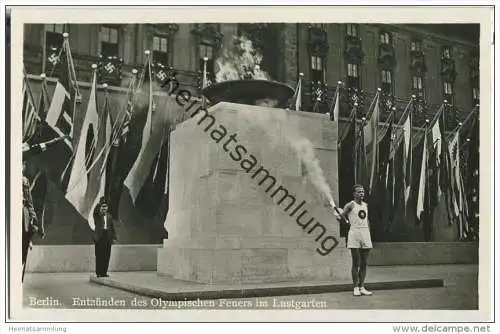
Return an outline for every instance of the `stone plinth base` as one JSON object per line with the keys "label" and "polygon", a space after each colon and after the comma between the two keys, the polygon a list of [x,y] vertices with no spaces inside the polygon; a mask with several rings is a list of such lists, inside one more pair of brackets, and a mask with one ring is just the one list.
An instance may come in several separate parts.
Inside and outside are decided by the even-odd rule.
{"label": "stone plinth base", "polygon": [[169,245],[170,240],[164,240],[164,248],[158,250],[158,261],[157,270],[160,275],[167,275],[177,279],[207,283],[213,282],[222,283],[247,283],[315,280],[330,281],[343,281],[350,279],[350,254],[343,240],[339,246],[326,256],[322,256],[315,249],[299,248],[301,240],[289,240],[285,241],[276,239],[243,239],[239,241],[219,239],[213,241],[214,246],[220,244],[234,243],[236,248],[195,248]]}
{"label": "stone plinth base", "polygon": [[322,184],[337,201],[338,186],[337,165],[337,125],[325,115],[300,112],[293,112],[263,107],[226,103],[219,103],[206,112],[200,111],[197,116],[179,125],[171,134],[170,159],[169,210],[165,226],[170,237],[158,251],[157,273],[179,279],[207,283],[240,282],[275,282],[295,280],[323,280],[350,278],[350,257],[339,235],[339,228],[322,190],[311,181],[312,175],[325,180]]}

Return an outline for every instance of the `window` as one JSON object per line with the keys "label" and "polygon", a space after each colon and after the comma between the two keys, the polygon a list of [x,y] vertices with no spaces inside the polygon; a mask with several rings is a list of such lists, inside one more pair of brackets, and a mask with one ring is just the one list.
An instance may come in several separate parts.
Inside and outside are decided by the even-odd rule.
{"label": "window", "polygon": [[45,39],[47,52],[51,52],[52,49],[57,49],[61,48],[63,41],[63,34],[66,30],[66,25],[64,24],[47,24],[46,26],[45,24],[46,41]]}
{"label": "window", "polygon": [[414,91],[415,95],[419,96],[423,96],[423,80],[421,76],[413,76],[412,80],[413,84],[412,86]]}
{"label": "window", "polygon": [[324,68],[323,59],[319,56],[313,56],[315,55],[311,56],[311,81],[314,82],[324,82]]}
{"label": "window", "polygon": [[349,63],[347,67],[347,83],[348,87],[353,88],[359,88],[360,81],[359,78],[359,66],[360,65],[356,64]]}
{"label": "window", "polygon": [[447,95],[453,95],[453,90],[452,83],[448,82],[444,82],[444,94]]}
{"label": "window", "polygon": [[420,40],[417,40],[415,39],[411,41],[411,51],[422,51],[422,44]]}
{"label": "window", "polygon": [[153,57],[154,61],[163,64],[161,65],[166,65],[170,64],[168,38],[163,36],[154,36],[153,39]]}
{"label": "window", "polygon": [[447,46],[448,47],[444,47],[442,53],[442,58],[449,59],[451,59],[451,48]]}
{"label": "window", "polygon": [[381,70],[381,74],[382,90],[385,94],[392,94],[393,92],[392,75],[392,71],[388,70]]}
{"label": "window", "polygon": [[65,26],[65,24],[47,24],[46,27],[46,31],[47,31],[55,33],[62,34],[66,31]]}
{"label": "window", "polygon": [[355,24],[348,24],[347,27],[347,35],[353,37],[358,37],[357,25]]}
{"label": "window", "polygon": [[382,70],[381,73],[382,79],[382,83],[385,84],[391,84],[392,82],[392,78],[391,71],[386,70]]}
{"label": "window", "polygon": [[214,48],[212,45],[206,44],[200,44],[199,47],[199,68],[202,72],[204,69],[204,59],[206,56],[207,60],[206,67],[208,73],[210,73],[210,77],[214,75]]}
{"label": "window", "polygon": [[386,32],[382,32],[380,35],[380,43],[383,44],[388,45],[392,44],[392,41],[390,33]]}
{"label": "window", "polygon": [[348,64],[348,76],[351,77],[358,77],[358,65],[356,64]]}
{"label": "window", "polygon": [[118,29],[111,27],[106,26],[102,26],[100,30],[101,50],[102,55],[110,57],[113,56],[118,56]]}
{"label": "window", "polygon": [[475,87],[473,89],[473,98],[476,102],[477,101],[480,99],[479,91],[479,88]]}

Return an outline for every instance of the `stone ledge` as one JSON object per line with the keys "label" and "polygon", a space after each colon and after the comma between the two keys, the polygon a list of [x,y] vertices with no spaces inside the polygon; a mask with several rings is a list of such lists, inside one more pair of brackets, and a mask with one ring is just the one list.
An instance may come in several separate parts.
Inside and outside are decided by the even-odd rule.
{"label": "stone ledge", "polygon": [[[167,300],[202,300],[228,298],[247,298],[312,294],[352,291],[352,283],[325,284],[301,283],[294,285],[279,283],[275,283],[262,288],[239,286],[232,288],[226,287],[222,289],[214,285],[206,285],[205,287],[193,290],[187,282],[185,288],[177,286],[170,288],[161,288],[157,287],[153,288],[137,283],[132,283],[111,277],[107,278],[98,278],[92,275],[89,282],[134,293],[148,297],[157,298],[161,298]],[[366,284],[367,289],[372,290],[381,290],[443,287],[444,283],[443,279],[418,279],[414,280],[388,281],[375,282]]]}
{"label": "stone ledge", "polygon": [[475,264],[479,263],[479,246],[477,242],[392,242],[390,243],[375,243],[369,258],[369,265],[378,265],[382,266],[393,265],[421,265],[444,264]]}
{"label": "stone ledge", "polygon": [[[28,255],[26,272],[46,272],[93,272],[95,267],[94,244],[90,245],[44,245],[34,246]],[[156,270],[156,257],[157,249],[161,247],[160,245],[123,245],[117,244],[112,247],[109,267],[109,271],[147,271]]]}

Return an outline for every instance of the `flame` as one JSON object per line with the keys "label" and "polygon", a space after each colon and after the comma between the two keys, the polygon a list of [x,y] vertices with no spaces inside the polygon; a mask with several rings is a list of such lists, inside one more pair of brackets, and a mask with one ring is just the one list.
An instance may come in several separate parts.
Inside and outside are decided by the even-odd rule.
{"label": "flame", "polygon": [[259,67],[263,57],[253,46],[253,42],[244,36],[237,37],[233,36],[233,50],[224,49],[222,56],[216,59],[216,63],[218,67],[218,71],[216,74],[216,82],[220,83],[221,82],[232,80],[257,79],[262,80],[270,80],[270,75]]}

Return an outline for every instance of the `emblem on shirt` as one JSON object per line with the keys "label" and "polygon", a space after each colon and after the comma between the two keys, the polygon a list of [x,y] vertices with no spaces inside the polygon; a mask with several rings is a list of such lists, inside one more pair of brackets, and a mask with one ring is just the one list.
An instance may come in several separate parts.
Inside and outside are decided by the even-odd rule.
{"label": "emblem on shirt", "polygon": [[361,219],[365,219],[367,215],[365,211],[364,210],[360,210],[358,213],[358,217]]}

